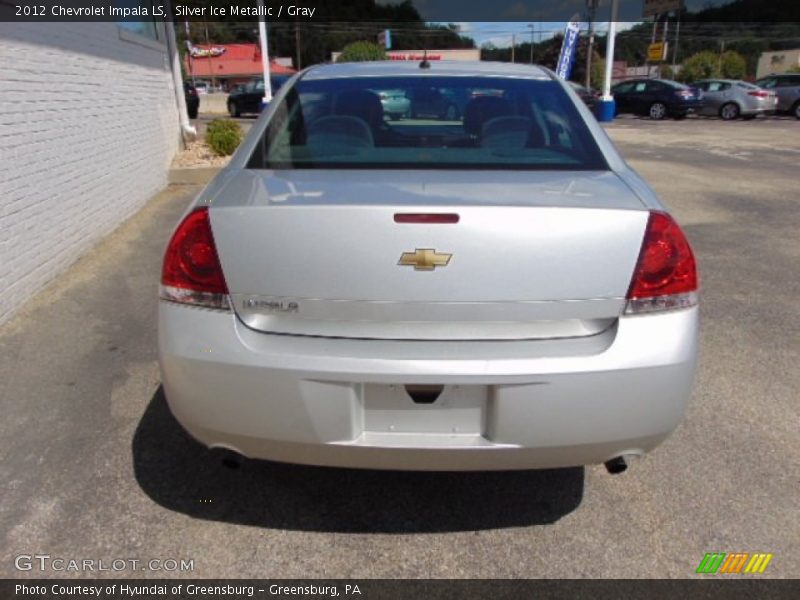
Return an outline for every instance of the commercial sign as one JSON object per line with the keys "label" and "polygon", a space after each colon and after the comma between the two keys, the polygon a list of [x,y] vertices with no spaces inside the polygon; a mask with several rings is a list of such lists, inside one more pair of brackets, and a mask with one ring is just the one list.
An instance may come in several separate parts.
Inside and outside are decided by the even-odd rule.
{"label": "commercial sign", "polygon": [[[387,60],[398,61],[421,61],[426,58],[429,61],[441,61],[445,60],[452,61],[480,61],[480,49],[432,49],[430,50],[391,50],[386,52]],[[331,61],[335,63],[341,52],[332,52]]]}
{"label": "commercial sign", "polygon": [[573,66],[578,44],[580,25],[576,17],[574,17],[568,24],[566,28],[561,50],[556,68],[556,74],[565,80],[569,78]]}
{"label": "commercial sign", "polygon": [[642,17],[658,16],[657,15],[679,10],[682,6],[683,0],[644,0]]}
{"label": "commercial sign", "polygon": [[391,30],[387,29],[378,34],[378,44],[382,46],[387,50],[391,49],[392,45],[391,38]]}
{"label": "commercial sign", "polygon": [[654,62],[658,62],[662,61],[666,59],[667,49],[667,42],[657,42],[648,45],[648,49],[647,54],[648,60]]}

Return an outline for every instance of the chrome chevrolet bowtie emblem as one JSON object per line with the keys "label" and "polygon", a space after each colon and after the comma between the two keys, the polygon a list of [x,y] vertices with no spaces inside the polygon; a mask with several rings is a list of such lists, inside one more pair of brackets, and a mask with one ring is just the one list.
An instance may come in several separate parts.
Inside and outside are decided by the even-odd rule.
{"label": "chrome chevrolet bowtie emblem", "polygon": [[403,252],[397,265],[406,266],[413,266],[415,270],[431,271],[440,266],[442,267],[447,266],[453,254],[443,253],[438,253],[433,249],[417,249],[413,252]]}

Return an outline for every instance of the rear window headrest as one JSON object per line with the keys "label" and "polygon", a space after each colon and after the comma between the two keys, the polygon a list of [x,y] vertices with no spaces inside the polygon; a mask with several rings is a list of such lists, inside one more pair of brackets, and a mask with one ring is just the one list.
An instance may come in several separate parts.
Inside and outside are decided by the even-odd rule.
{"label": "rear window headrest", "polygon": [[371,130],[365,121],[358,117],[343,115],[335,115],[322,117],[313,121],[308,127],[307,138],[309,144],[320,144],[322,139],[330,139],[335,138],[340,143],[346,143],[360,146],[365,145],[374,146],[374,141]]}
{"label": "rear window headrest", "polygon": [[377,94],[368,90],[346,90],[337,94],[334,100],[333,109],[333,113],[337,115],[350,116],[358,117],[366,122],[369,126],[374,128],[382,125],[384,117],[383,107]]}
{"label": "rear window headrest", "polygon": [[495,96],[480,96],[469,101],[465,107],[463,123],[464,130],[470,135],[479,136],[484,124],[491,119],[506,116],[514,116],[514,111],[512,105],[507,99]]}

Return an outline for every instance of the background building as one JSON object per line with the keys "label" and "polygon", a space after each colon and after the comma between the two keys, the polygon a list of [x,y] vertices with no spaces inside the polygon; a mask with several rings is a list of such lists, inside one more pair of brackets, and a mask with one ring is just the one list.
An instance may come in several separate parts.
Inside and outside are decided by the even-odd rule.
{"label": "background building", "polygon": [[112,22],[78,23],[0,23],[0,249],[0,322],[4,321],[26,300],[143,205],[147,199],[166,185],[169,165],[180,144],[182,89],[177,91],[165,26],[156,22],[119,25]]}
{"label": "background building", "polygon": [[[480,49],[474,48],[466,48],[464,49],[428,50],[390,50],[386,52],[388,59],[398,61],[421,61],[426,54],[429,61],[449,60],[464,61],[478,61],[482,58]],[[331,56],[331,61],[335,63],[341,52],[333,52]]]}
{"label": "background building", "polygon": [[781,51],[763,52],[759,57],[756,76],[760,78],[770,74],[784,73],[792,69],[800,69],[800,48]]}
{"label": "background building", "polygon": [[[193,45],[190,52],[184,57],[184,66],[186,74],[190,79],[207,81],[220,86],[223,90],[228,91],[238,84],[247,82],[255,77],[263,77],[262,57],[259,45],[252,43],[236,44]],[[294,69],[286,65],[287,61],[291,65],[291,59],[270,60],[270,73],[274,75],[286,75],[295,73]]]}

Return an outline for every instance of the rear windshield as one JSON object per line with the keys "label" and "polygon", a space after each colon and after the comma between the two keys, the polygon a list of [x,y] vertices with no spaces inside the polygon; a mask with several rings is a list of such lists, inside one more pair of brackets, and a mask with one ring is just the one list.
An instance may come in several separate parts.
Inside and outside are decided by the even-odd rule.
{"label": "rear windshield", "polygon": [[298,169],[476,169],[607,170],[607,165],[596,143],[572,100],[557,82],[506,78],[460,76],[456,77],[369,77],[299,81],[280,101],[261,141],[249,162],[249,168]]}

